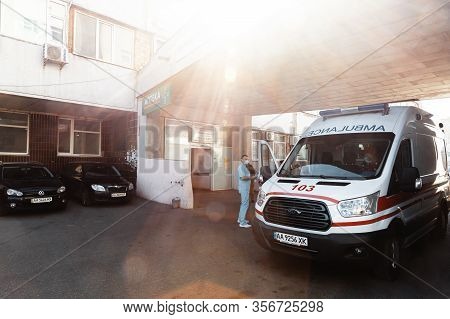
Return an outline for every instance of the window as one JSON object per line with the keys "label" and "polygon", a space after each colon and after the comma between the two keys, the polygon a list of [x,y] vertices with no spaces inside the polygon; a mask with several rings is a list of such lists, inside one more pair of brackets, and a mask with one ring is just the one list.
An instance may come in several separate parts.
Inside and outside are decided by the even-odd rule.
{"label": "window", "polygon": [[266,179],[270,178],[276,171],[276,164],[268,145],[266,144],[261,144],[261,173],[264,177]]}
{"label": "window", "polygon": [[133,67],[134,45],[134,31],[80,12],[75,12],[74,52],[84,56],[127,67]]}
{"label": "window", "polygon": [[444,140],[436,137],[435,141],[436,143],[437,154],[438,158],[437,165],[437,170],[440,175],[444,175],[447,171],[447,156],[446,151],[445,144]]}
{"label": "window", "polygon": [[121,176],[119,172],[113,165],[105,164],[97,164],[93,163],[95,164],[85,164],[85,174],[86,176],[95,177],[114,177]]}
{"label": "window", "polygon": [[49,1],[48,7],[47,28],[47,37],[50,42],[54,42],[60,44],[65,43],[65,30],[66,10],[66,6],[64,3],[57,1]]}
{"label": "window", "polygon": [[107,24],[102,22],[100,22],[99,27],[99,59],[111,62],[112,60],[112,32],[113,28],[112,25]]}
{"label": "window", "polygon": [[48,169],[44,167],[30,166],[8,166],[3,169],[3,179],[20,180],[27,180],[46,179],[54,177]]}
{"label": "window", "polygon": [[252,161],[258,161],[258,142],[254,140],[252,142]]}
{"label": "window", "polygon": [[356,180],[370,179],[378,177],[381,173],[394,137],[392,133],[360,133],[356,134],[344,134],[328,135],[303,138],[295,147],[290,155],[285,162],[279,174],[285,177],[314,177]]}
{"label": "window", "polygon": [[59,119],[58,128],[58,155],[70,155],[93,156],[100,156],[101,144],[101,123],[97,121],[87,120]]}
{"label": "window", "polygon": [[284,142],[274,142],[274,151],[276,159],[283,160],[285,159],[286,155],[286,143]]}
{"label": "window", "polygon": [[96,31],[96,19],[92,17],[82,14],[77,13],[75,20],[75,44],[74,51],[84,56],[96,58],[96,40],[97,36]]}
{"label": "window", "polygon": [[113,63],[120,65],[131,67],[133,63],[134,45],[134,32],[128,29],[123,28],[118,26],[114,26],[114,32],[115,38],[113,56]]}
{"label": "window", "polygon": [[28,115],[26,114],[12,113],[0,112],[0,154],[28,154]]}
{"label": "window", "polygon": [[66,4],[63,2],[55,0],[0,0],[0,13],[0,29],[2,34],[34,43],[43,44],[45,40],[59,44],[64,43],[65,38]]}
{"label": "window", "polygon": [[47,11],[47,0],[35,0],[31,1],[27,0],[0,0],[1,5],[0,10],[1,14],[0,19],[0,29],[2,34],[23,40],[35,43],[42,44],[45,42]]}
{"label": "window", "polygon": [[438,155],[437,151],[434,137],[432,136],[417,134],[417,163],[415,163],[420,172],[421,176],[434,174],[436,172]]}
{"label": "window", "polygon": [[388,191],[388,195],[392,195],[400,192],[400,180],[403,168],[412,167],[412,160],[411,145],[410,140],[403,140],[400,145],[399,150],[397,154],[392,173]]}

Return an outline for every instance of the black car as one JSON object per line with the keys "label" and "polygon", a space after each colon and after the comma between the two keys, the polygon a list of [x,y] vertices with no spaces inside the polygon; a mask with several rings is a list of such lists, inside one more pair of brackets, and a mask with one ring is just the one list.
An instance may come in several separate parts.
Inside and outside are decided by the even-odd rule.
{"label": "black car", "polygon": [[58,208],[63,209],[67,206],[66,193],[66,189],[61,180],[51,173],[46,167],[39,163],[28,162],[20,163],[0,163],[0,212],[6,212],[19,209],[28,208]]}
{"label": "black car", "polygon": [[116,167],[122,176],[123,177],[127,180],[134,184],[135,189],[136,187],[137,176],[137,172],[136,168],[128,164],[124,163],[113,163],[114,167]]}
{"label": "black car", "polygon": [[122,176],[116,167],[110,164],[93,162],[74,162],[65,166],[62,173],[62,179],[64,183],[68,188],[70,195],[81,200],[82,206],[88,206],[96,202],[116,202],[114,201],[126,202],[130,201],[134,195],[134,185]]}

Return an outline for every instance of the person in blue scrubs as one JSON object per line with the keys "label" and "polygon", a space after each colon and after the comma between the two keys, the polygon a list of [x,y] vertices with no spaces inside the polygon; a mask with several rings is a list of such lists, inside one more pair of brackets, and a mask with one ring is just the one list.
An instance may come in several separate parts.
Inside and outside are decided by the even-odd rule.
{"label": "person in blue scrubs", "polygon": [[241,163],[239,164],[238,171],[238,188],[241,198],[240,208],[237,222],[241,228],[250,228],[251,226],[246,218],[247,211],[249,207],[249,196],[250,190],[251,180],[255,178],[255,177],[251,175],[246,165],[250,162],[247,155],[242,155],[241,159]]}

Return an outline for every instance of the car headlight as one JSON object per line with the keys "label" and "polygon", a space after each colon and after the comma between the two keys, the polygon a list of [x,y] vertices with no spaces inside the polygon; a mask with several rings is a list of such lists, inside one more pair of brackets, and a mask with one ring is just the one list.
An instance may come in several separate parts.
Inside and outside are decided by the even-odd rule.
{"label": "car headlight", "polygon": [[376,213],[377,207],[377,203],[379,195],[379,192],[366,196],[344,201],[339,202],[337,208],[342,217],[348,218],[349,217],[357,217],[370,215]]}
{"label": "car headlight", "polygon": [[134,189],[134,186],[131,182],[128,187],[128,191],[129,189],[130,191]]}
{"label": "car headlight", "polygon": [[94,191],[103,192],[105,192],[106,191],[104,186],[96,184],[92,184],[91,187]]}
{"label": "car headlight", "polygon": [[64,186],[62,186],[57,189],[57,193],[62,193],[66,191],[66,187]]}
{"label": "car headlight", "polygon": [[257,202],[258,206],[262,206],[264,202],[266,195],[266,193],[264,191],[260,190],[257,197]]}
{"label": "car headlight", "polygon": [[19,191],[12,189],[7,189],[7,192],[6,192],[8,196],[16,196],[20,197],[23,196],[23,193]]}

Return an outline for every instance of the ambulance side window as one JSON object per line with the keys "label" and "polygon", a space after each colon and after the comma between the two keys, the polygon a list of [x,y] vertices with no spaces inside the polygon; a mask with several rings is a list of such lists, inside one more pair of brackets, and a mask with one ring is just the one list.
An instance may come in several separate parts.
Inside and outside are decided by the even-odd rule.
{"label": "ambulance side window", "polygon": [[411,144],[409,139],[407,139],[402,141],[395,161],[393,170],[391,176],[390,183],[388,191],[388,196],[396,194],[400,192],[400,179],[402,172],[403,168],[412,167],[412,163]]}
{"label": "ambulance side window", "polygon": [[261,148],[261,173],[265,179],[269,179],[276,171],[276,167],[275,160],[270,152],[268,145],[262,143]]}

